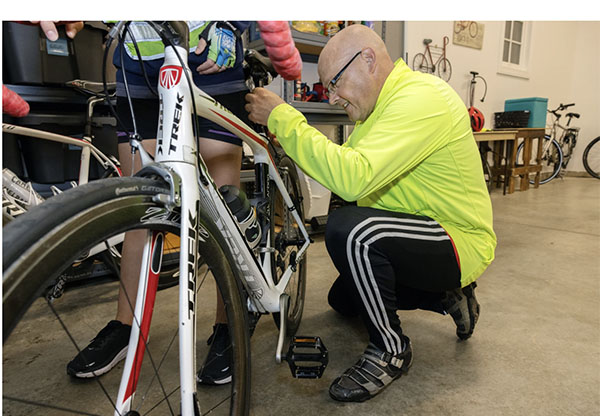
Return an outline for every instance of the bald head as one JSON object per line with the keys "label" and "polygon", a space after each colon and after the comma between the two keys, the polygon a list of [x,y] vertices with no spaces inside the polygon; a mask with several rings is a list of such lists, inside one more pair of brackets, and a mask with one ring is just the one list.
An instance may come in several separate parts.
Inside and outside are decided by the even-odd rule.
{"label": "bald head", "polygon": [[319,58],[319,67],[322,63],[325,65],[331,61],[348,59],[358,51],[367,48],[372,48],[378,54],[389,56],[385,45],[382,39],[377,35],[375,31],[363,25],[355,24],[343,29],[332,38],[328,42],[322,51]]}
{"label": "bald head", "polygon": [[[378,96],[388,76],[394,67],[383,40],[371,29],[363,25],[354,24],[342,30],[329,40],[319,56],[318,67],[319,76],[324,85],[329,88],[329,83],[357,53],[361,52],[341,76],[336,93],[330,95],[330,103],[340,105],[346,109],[351,119],[364,120],[372,111]],[[355,112],[347,106],[351,104],[359,110]]]}

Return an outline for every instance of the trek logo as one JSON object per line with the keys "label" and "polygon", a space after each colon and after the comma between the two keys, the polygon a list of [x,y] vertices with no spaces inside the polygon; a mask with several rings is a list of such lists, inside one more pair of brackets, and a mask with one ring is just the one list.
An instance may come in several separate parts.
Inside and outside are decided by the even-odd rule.
{"label": "trek logo", "polygon": [[177,101],[175,107],[173,118],[173,122],[172,126],[171,137],[169,148],[169,154],[178,150],[176,144],[178,139],[179,127],[182,116],[182,102],[184,97],[179,95],[179,92],[177,95]]}
{"label": "trek logo", "polygon": [[180,82],[182,75],[182,67],[176,66],[166,66],[161,68],[160,75],[160,79],[159,81],[161,86],[167,89],[169,89],[175,86]]}
{"label": "trek logo", "polygon": [[188,280],[188,317],[190,320],[194,310],[194,306],[196,302],[196,274],[198,259],[198,251],[200,239],[198,235],[198,218],[197,214],[199,211],[199,201],[196,201],[196,205],[195,210],[190,210],[188,213],[189,217],[188,240],[188,254],[187,266],[188,268],[187,272]]}

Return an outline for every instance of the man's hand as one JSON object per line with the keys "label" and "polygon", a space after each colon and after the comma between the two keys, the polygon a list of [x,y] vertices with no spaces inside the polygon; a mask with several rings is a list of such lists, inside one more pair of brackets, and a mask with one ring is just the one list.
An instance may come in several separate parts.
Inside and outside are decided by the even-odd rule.
{"label": "man's hand", "polygon": [[275,107],[286,102],[276,94],[263,88],[255,88],[253,92],[248,94],[245,96],[247,103],[244,107],[249,114],[249,119],[254,122],[266,126],[270,114]]}
{"label": "man's hand", "polygon": [[58,32],[56,28],[57,25],[64,25],[65,27],[67,36],[72,39],[75,38],[76,34],[83,29],[84,25],[83,21],[72,22],[52,21],[30,21],[34,24],[39,24],[46,36],[50,41],[56,41],[58,38]]}
{"label": "man's hand", "polygon": [[226,28],[220,27],[216,24],[212,24],[209,29],[201,34],[199,40],[195,53],[197,55],[201,55],[208,45],[209,49],[207,60],[196,68],[197,72],[202,75],[210,74],[223,71],[234,66],[236,59],[236,39],[233,31]]}

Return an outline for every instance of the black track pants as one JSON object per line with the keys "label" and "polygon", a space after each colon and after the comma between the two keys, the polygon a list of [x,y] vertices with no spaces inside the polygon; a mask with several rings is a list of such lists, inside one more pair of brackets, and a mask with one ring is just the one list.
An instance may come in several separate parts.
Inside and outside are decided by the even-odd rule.
{"label": "black track pants", "polygon": [[402,351],[402,332],[396,310],[401,309],[414,309],[419,308],[444,312],[439,301],[443,292],[460,286],[460,269],[452,240],[441,226],[429,217],[398,213],[363,207],[347,206],[332,212],[328,220],[325,239],[328,251],[340,275],[330,290],[329,303],[337,311],[346,315],[361,315],[368,330],[371,342],[383,350],[396,354]]}

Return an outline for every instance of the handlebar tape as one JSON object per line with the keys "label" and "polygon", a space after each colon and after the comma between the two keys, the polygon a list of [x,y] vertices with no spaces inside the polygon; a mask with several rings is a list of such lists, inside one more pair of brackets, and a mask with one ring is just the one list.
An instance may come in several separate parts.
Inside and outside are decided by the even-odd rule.
{"label": "handlebar tape", "polygon": [[265,44],[266,51],[276,71],[286,80],[292,80],[301,79],[302,67],[302,63],[299,52],[295,46],[288,22],[284,21],[258,21],[258,24],[261,36]]}
{"label": "handlebar tape", "polygon": [[24,117],[29,113],[30,109],[29,104],[24,100],[16,93],[3,85],[2,99],[3,99],[2,111],[7,114],[11,116],[18,117]]}

